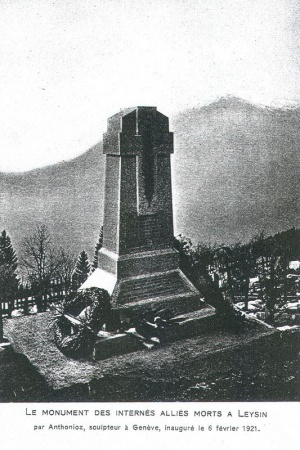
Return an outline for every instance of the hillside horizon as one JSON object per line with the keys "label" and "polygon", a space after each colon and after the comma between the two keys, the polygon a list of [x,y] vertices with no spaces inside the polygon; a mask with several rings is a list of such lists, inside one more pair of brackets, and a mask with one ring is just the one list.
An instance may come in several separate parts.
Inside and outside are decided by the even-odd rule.
{"label": "hillside horizon", "polygon": [[[187,113],[196,111],[200,109],[204,111],[214,108],[227,108],[232,104],[243,106],[247,105],[271,112],[295,112],[296,114],[300,114],[300,104],[297,103],[293,105],[289,104],[285,106],[270,106],[257,103],[231,95],[225,95],[201,106],[196,106],[189,108],[187,108],[180,112],[175,114],[171,117],[169,117],[170,121],[176,120],[176,117],[183,113]],[[0,171],[0,175],[9,175],[16,176],[49,168],[60,168],[62,165],[67,164],[80,158],[87,154],[88,152],[92,152],[94,148],[99,146],[102,147],[102,140],[101,140],[93,145],[87,150],[85,150],[80,154],[68,159],[64,159],[55,163],[42,166],[23,171]],[[171,125],[169,131],[173,131]]]}
{"label": "hillside horizon", "polygon": [[[300,107],[277,108],[255,105],[247,101],[230,96],[215,101],[208,105],[187,109],[177,114],[172,120],[171,130],[175,137],[175,153],[172,159],[172,172],[175,234],[185,234],[194,241],[229,243],[246,240],[263,230],[269,235],[299,225],[298,170],[297,166],[300,142]],[[18,250],[23,237],[31,233],[35,225],[45,223],[48,227],[56,244],[70,250],[77,255],[84,248],[91,258],[102,222],[104,175],[104,159],[101,141],[80,155],[70,160],[23,172],[0,172],[1,195],[0,200],[0,227],[10,234],[14,247]]]}

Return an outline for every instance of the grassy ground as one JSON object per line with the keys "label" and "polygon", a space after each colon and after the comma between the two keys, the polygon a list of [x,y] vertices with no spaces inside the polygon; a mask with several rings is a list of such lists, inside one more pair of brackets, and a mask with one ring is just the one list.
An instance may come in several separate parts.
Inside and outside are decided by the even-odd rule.
{"label": "grassy ground", "polygon": [[[300,333],[283,333],[267,334],[248,331],[242,335],[237,336],[223,331],[216,331],[205,335],[174,343],[150,352],[142,351],[91,364],[91,368],[98,376],[91,377],[86,383],[80,382],[61,389],[52,389],[25,356],[15,353],[11,347],[0,352],[0,402],[47,401],[296,401],[300,401],[300,372],[299,367]],[[79,363],[71,361],[71,367]]]}

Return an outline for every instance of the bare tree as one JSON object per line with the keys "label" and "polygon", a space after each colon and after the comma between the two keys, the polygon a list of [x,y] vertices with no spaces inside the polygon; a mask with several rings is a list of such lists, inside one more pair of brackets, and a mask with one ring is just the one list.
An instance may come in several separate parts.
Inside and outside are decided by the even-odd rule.
{"label": "bare tree", "polygon": [[52,276],[55,272],[57,268],[57,259],[54,248],[52,246],[50,234],[46,226],[42,225],[36,227],[32,235],[24,238],[22,245],[22,258],[21,263],[27,270],[29,278],[42,282],[47,278]]}
{"label": "bare tree", "polygon": [[44,225],[36,226],[36,227],[32,235],[24,238],[22,245],[22,251],[21,264],[27,272],[27,275],[35,291],[35,294],[40,302],[40,304],[45,306],[49,292],[50,283],[53,278],[59,277],[65,280],[66,278],[70,279],[74,266],[74,258],[71,257],[62,249],[57,250],[52,244],[51,237],[47,227]]}
{"label": "bare tree", "polygon": [[66,289],[68,289],[71,285],[72,276],[75,269],[76,261],[76,257],[72,254],[67,253],[63,248],[59,248],[58,259],[58,276],[64,281]]}

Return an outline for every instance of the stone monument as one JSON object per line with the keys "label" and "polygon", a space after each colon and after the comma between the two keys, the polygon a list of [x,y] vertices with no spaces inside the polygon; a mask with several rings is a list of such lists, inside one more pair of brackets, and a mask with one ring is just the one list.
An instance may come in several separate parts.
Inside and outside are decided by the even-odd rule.
{"label": "stone monument", "polygon": [[119,310],[121,317],[127,317],[152,308],[163,306],[176,315],[183,314],[198,310],[203,306],[199,293],[179,268],[178,252],[173,248],[173,218],[170,156],[173,152],[173,134],[169,130],[169,119],[159,112],[156,107],[143,107],[139,106],[122,110],[108,119],[108,128],[103,140],[103,151],[106,156],[103,234],[103,248],[99,251],[98,268],[81,288],[95,286],[106,289],[111,295],[113,307]]}
{"label": "stone monument", "polygon": [[[146,348],[150,349],[158,345],[195,336],[216,328],[215,309],[201,300],[199,292],[180,270],[178,254],[173,245],[173,219],[170,157],[173,152],[173,135],[169,130],[168,118],[162,114],[154,107],[135,107],[123,110],[108,120],[108,130],[104,135],[103,150],[106,157],[103,238],[103,246],[98,255],[98,267],[80,288],[99,287],[109,292],[114,312],[110,318],[116,318],[116,330],[102,329],[98,332],[93,350],[93,360],[100,360]],[[10,321],[9,339],[18,351],[24,352],[43,374],[47,373],[52,381],[53,376],[46,356],[36,359],[36,354],[43,355],[45,339],[45,324],[50,323],[47,314],[21,318],[26,322],[30,337],[24,340],[23,327],[19,330],[17,322]],[[95,376],[95,372],[86,371],[86,365],[82,365],[75,378],[78,383],[78,373],[81,379],[90,379],[91,373]],[[57,384],[62,380],[60,369],[66,365],[65,357],[60,363],[58,372],[54,371],[54,379]],[[83,325],[78,318],[68,315],[68,320],[77,327]],[[52,337],[50,337],[48,350],[55,355],[56,348]],[[163,320],[163,312],[160,308],[166,310],[167,320]],[[67,379],[72,371],[68,368]],[[148,316],[153,318],[149,323]]]}

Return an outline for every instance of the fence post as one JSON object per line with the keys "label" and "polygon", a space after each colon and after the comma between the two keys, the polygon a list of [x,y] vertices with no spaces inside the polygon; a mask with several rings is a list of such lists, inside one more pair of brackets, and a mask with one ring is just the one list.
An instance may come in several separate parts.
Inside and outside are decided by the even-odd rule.
{"label": "fence post", "polygon": [[42,312],[42,306],[43,298],[42,294],[39,293],[34,296],[35,303],[37,307],[37,313]]}
{"label": "fence post", "polygon": [[23,309],[24,315],[29,315],[28,297],[29,296],[25,296],[25,298],[23,298]]}
{"label": "fence post", "polygon": [[0,341],[1,343],[4,339],[3,332],[3,323],[2,306],[2,302],[0,298]]}
{"label": "fence post", "polygon": [[43,294],[43,303],[42,310],[44,313],[47,309],[48,301],[48,297],[47,292]]}
{"label": "fence post", "polygon": [[11,318],[12,316],[12,312],[13,308],[14,304],[13,306],[13,301],[9,301],[7,302],[8,304],[8,317]]}

